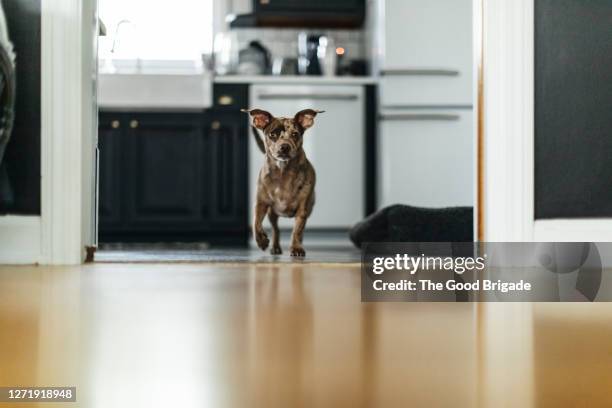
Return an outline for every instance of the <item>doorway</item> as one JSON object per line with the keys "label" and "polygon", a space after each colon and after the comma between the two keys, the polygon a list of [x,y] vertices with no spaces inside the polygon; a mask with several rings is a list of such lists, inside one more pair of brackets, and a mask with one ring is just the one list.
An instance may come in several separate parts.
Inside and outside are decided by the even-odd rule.
{"label": "doorway", "polygon": [[[435,210],[450,207],[466,208],[470,239],[481,237],[477,188],[481,172],[477,140],[482,137],[477,75],[480,50],[473,46],[480,31],[480,3],[437,1],[435,7],[424,9],[416,2],[386,0],[367,10],[372,29],[310,28],[335,55],[337,67],[333,75],[302,77],[272,70],[275,64],[288,64],[299,55],[301,28],[235,27],[225,22],[225,16],[242,11],[230,2],[184,0],[183,11],[191,16],[182,20],[173,14],[177,5],[145,13],[140,1],[99,0],[99,14],[107,34],[99,39],[99,198],[98,261],[129,259],[292,261],[287,255],[276,257],[258,250],[251,238],[250,216],[257,159],[248,119],[240,110],[260,103],[260,88],[273,95],[297,89],[304,104],[320,107],[339,95],[360,95],[347,115],[358,121],[352,134],[361,148],[356,178],[349,181],[335,178],[353,157],[325,151],[326,138],[343,134],[332,108],[318,119],[312,137],[320,125],[325,134],[316,134],[316,149],[309,140],[306,153],[315,163],[320,188],[326,187],[314,210],[329,215],[329,206],[344,199],[344,193],[334,199],[334,185],[362,193],[337,219],[322,218],[324,222],[307,225],[304,245],[312,248],[306,260],[318,261],[359,262],[360,251],[350,242],[350,227],[377,211],[394,204]],[[444,25],[435,16],[450,7],[463,17],[444,29],[455,32],[453,47],[443,46],[443,38],[423,35],[433,27],[402,25],[395,17],[403,15]],[[158,46],[148,43],[158,37],[148,15],[165,15],[168,22],[183,21],[172,42],[165,38]],[[401,49],[412,46],[418,59],[401,60]],[[421,38],[421,43],[400,43],[397,38]],[[188,35],[190,23],[199,25],[197,36]],[[282,236],[289,238],[292,224],[285,224]]]}

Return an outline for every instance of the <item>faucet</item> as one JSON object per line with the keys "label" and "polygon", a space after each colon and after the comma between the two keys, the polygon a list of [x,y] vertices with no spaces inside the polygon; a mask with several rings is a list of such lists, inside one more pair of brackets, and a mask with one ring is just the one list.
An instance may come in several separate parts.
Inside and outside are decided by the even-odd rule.
{"label": "faucet", "polygon": [[[111,55],[115,55],[115,54],[120,46],[121,40],[119,39],[120,35],[120,31],[123,26],[127,24],[131,25],[136,28],[135,24],[131,21],[127,19],[122,19],[116,26],[114,31],[114,35],[111,49],[109,54],[107,55],[109,71],[116,73],[116,68]],[[129,57],[134,57],[136,62],[136,66],[134,67],[137,72],[140,72],[142,68],[142,62],[139,55],[136,49],[136,56],[129,55]]]}
{"label": "faucet", "polygon": [[126,19],[122,19],[117,25],[114,34],[112,46],[110,52],[114,54],[116,51],[118,41],[118,37],[119,31],[122,25],[127,24],[133,24],[130,20]]}

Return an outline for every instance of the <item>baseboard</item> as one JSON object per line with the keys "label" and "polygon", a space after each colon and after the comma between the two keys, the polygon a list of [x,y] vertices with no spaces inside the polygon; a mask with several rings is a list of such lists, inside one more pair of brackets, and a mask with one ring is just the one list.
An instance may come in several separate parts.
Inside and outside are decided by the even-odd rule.
{"label": "baseboard", "polygon": [[545,242],[612,242],[612,219],[547,219],[545,220],[536,220],[534,224],[534,241]]}
{"label": "baseboard", "polygon": [[41,262],[42,255],[41,246],[41,216],[0,216],[0,264],[35,264]]}

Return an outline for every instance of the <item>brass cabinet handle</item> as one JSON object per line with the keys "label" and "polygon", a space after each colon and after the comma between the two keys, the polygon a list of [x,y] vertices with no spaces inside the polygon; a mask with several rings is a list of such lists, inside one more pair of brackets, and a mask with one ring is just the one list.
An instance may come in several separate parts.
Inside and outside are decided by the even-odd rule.
{"label": "brass cabinet handle", "polygon": [[120,121],[118,120],[113,120],[111,123],[111,127],[114,129],[118,129],[120,126]]}
{"label": "brass cabinet handle", "polygon": [[219,105],[223,105],[225,106],[233,104],[234,101],[232,96],[228,95],[221,95],[218,99],[218,101]]}
{"label": "brass cabinet handle", "polygon": [[220,122],[216,120],[211,123],[211,129],[214,130],[219,130],[221,126]]}
{"label": "brass cabinet handle", "polygon": [[134,129],[139,127],[139,122],[136,120],[131,120],[130,122],[130,126],[133,130]]}

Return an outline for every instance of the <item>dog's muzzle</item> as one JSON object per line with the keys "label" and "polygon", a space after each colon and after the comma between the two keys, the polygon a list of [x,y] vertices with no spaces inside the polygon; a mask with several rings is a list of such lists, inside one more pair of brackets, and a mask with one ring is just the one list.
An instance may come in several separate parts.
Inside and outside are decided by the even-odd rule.
{"label": "dog's muzzle", "polygon": [[277,157],[280,159],[286,160],[291,158],[291,152],[292,150],[290,145],[288,144],[282,144],[278,149],[277,153]]}

